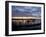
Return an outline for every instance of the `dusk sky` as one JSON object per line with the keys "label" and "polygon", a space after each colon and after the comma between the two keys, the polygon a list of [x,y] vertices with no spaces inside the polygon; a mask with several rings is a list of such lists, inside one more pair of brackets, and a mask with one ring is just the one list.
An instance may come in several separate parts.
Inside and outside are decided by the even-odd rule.
{"label": "dusk sky", "polygon": [[18,16],[41,16],[41,7],[29,6],[12,6],[12,15],[13,17]]}

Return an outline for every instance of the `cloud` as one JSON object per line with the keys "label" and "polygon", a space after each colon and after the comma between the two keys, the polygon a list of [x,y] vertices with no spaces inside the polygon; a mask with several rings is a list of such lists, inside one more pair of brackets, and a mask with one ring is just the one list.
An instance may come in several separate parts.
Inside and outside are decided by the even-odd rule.
{"label": "cloud", "polygon": [[41,12],[41,7],[37,7],[31,6],[12,6],[12,11],[14,15],[17,14],[18,14],[18,17],[20,13],[22,15],[23,13],[23,17],[25,15],[31,15],[31,14],[35,16],[37,16],[38,14],[38,17]]}

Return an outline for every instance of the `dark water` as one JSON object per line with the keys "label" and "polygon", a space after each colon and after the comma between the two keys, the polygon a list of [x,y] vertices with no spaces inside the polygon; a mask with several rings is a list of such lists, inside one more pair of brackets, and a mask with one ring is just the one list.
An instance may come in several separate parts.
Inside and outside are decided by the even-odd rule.
{"label": "dark water", "polygon": [[23,30],[40,30],[41,28],[41,23],[35,24],[29,24],[23,25],[25,24],[21,25],[22,24],[18,25],[15,23],[16,24],[12,23],[12,31],[16,31]]}

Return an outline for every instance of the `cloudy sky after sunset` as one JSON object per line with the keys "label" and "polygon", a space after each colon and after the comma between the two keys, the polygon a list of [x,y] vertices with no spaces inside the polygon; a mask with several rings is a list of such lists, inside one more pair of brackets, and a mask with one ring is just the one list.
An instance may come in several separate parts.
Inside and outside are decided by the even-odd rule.
{"label": "cloudy sky after sunset", "polygon": [[29,6],[12,6],[12,14],[13,18],[15,16],[41,16],[41,7]]}

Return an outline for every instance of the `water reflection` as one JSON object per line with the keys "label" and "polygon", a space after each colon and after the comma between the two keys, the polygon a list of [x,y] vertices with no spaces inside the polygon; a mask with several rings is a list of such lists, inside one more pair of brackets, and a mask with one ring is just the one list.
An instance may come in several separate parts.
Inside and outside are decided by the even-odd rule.
{"label": "water reflection", "polygon": [[12,29],[13,31],[20,30],[32,30],[41,29],[41,20],[39,19],[34,20],[36,19],[25,19],[27,20],[23,19],[19,19],[17,20],[12,20]]}

